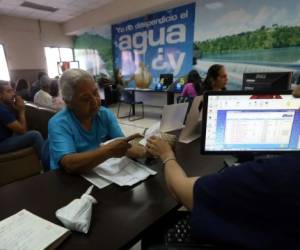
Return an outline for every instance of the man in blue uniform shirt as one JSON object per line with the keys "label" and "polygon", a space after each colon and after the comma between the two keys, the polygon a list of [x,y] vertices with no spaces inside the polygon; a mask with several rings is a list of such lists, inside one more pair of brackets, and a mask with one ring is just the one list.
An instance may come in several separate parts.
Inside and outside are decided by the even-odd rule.
{"label": "man in blue uniform shirt", "polygon": [[0,81],[0,153],[6,153],[10,152],[31,146],[33,146],[37,153],[41,159],[41,150],[44,141],[41,135],[38,131],[27,131],[27,125],[25,117],[24,101],[20,96],[16,96],[15,92],[7,81]]}
{"label": "man in blue uniform shirt", "polygon": [[82,173],[88,171],[107,159],[114,157],[121,157],[125,155],[136,158],[143,157],[145,153],[144,148],[137,146],[130,146],[129,141],[137,136],[115,140],[104,145],[100,145],[109,140],[124,136],[115,117],[111,111],[106,108],[101,106],[101,102],[97,85],[90,74],[84,70],[76,69],[65,71],[60,80],[60,84],[62,95],[67,107],[52,117],[49,122],[48,129],[50,156],[50,169],[56,169],[62,167],[68,172],[73,173]]}
{"label": "man in blue uniform shirt", "polygon": [[[191,224],[193,237],[198,240],[231,245],[253,249],[298,249],[300,245],[300,218],[299,214],[300,208],[300,155],[297,154],[270,159],[260,160],[245,163],[238,167],[230,168],[224,172],[202,177],[188,177],[177,162],[174,154],[168,144],[160,139],[153,137],[148,140],[147,150],[152,154],[160,157],[164,164],[166,182],[171,194],[191,211]],[[300,85],[294,92],[295,96],[300,97]]]}

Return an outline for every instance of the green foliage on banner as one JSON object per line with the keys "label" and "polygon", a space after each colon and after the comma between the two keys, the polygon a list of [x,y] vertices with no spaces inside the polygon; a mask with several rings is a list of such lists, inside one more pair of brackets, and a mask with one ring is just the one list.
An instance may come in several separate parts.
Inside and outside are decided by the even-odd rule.
{"label": "green foliage on banner", "polygon": [[111,74],[113,70],[112,48],[112,43],[110,39],[107,39],[98,35],[84,34],[83,35],[77,36],[74,41],[74,49],[93,49],[97,50],[103,61],[105,62],[107,71]]}
{"label": "green foliage on banner", "polygon": [[210,39],[205,41],[199,42],[195,42],[194,47],[195,52],[199,52],[202,56],[206,54],[219,54],[242,51],[256,50],[278,48],[282,48],[300,46],[300,26],[279,26],[275,24],[271,27],[267,27],[263,26],[255,31],[245,32],[236,35],[226,36],[215,39]]}

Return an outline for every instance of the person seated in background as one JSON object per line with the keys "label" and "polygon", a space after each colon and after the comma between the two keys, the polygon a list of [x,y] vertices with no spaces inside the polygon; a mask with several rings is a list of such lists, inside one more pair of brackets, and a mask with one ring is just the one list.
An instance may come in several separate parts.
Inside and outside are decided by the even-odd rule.
{"label": "person seated in background", "polygon": [[191,70],[188,74],[187,78],[187,82],[186,82],[182,91],[181,96],[188,97],[195,97],[201,94],[201,83],[202,81],[200,76],[196,70]]}
{"label": "person seated in background", "polygon": [[300,97],[300,84],[298,84],[294,90],[293,93],[294,96]]}
{"label": "person seated in background", "polygon": [[124,89],[126,87],[127,83],[124,81],[123,76],[120,70],[119,69],[115,69],[114,72],[114,82],[115,86],[119,93],[121,93]]}
{"label": "person seated in background", "polygon": [[64,72],[60,80],[61,92],[67,107],[59,112],[50,119],[48,127],[48,131],[50,158],[50,169],[56,169],[62,167],[68,172],[73,173],[82,173],[90,170],[106,160],[113,157],[121,157],[125,155],[136,158],[142,158],[145,154],[145,149],[141,146],[131,146],[128,141],[136,136],[125,139],[117,139],[104,145],[100,145],[109,140],[124,136],[124,135],[113,113],[108,109],[101,106],[101,102],[97,85],[89,73],[80,69],[71,69]]}
{"label": "person seated in background", "polygon": [[24,148],[28,147],[33,146],[41,160],[41,149],[43,145],[44,141],[40,133],[36,131],[27,131],[27,126],[25,116],[25,107],[23,99],[19,96],[16,96],[14,91],[7,81],[0,81],[0,153],[6,153],[15,151]]}
{"label": "person seated in background", "polygon": [[35,94],[39,91],[41,87],[40,86],[40,81],[43,76],[47,76],[47,73],[43,72],[39,72],[38,75],[38,79],[34,82],[32,84],[30,90],[30,101],[33,101]]}
{"label": "person seated in background", "polygon": [[[202,177],[188,177],[182,168],[177,162],[171,147],[164,141],[153,136],[148,141],[146,148],[151,154],[158,157],[163,161],[166,183],[171,195],[191,211],[191,225],[193,238],[199,241],[226,245],[230,244],[240,248],[244,247],[248,249],[295,249],[300,246],[299,228],[300,220],[299,214],[300,208],[300,180],[300,153],[289,154],[279,157],[259,160],[243,163],[239,166],[229,168],[222,172]],[[295,97],[300,97],[300,86],[294,92]]]}
{"label": "person seated in background", "polygon": [[9,83],[13,90],[17,89],[16,88],[16,82],[11,80],[10,82],[9,80]]}
{"label": "person seated in background", "polygon": [[54,79],[52,81],[51,79],[49,93],[52,97],[52,108],[56,110],[59,110],[66,106],[59,92],[59,89],[58,80]]}
{"label": "person seated in background", "polygon": [[16,95],[19,96],[20,96],[25,100],[29,101],[30,99],[30,94],[28,82],[24,79],[19,79],[17,83],[15,91],[16,91]]}
{"label": "person seated in background", "polygon": [[219,64],[213,64],[208,70],[207,75],[205,79],[202,84],[200,94],[202,95],[205,91],[214,90],[226,90],[226,86],[228,82],[228,79],[226,70],[224,66]]}
{"label": "person seated in background", "polygon": [[41,76],[40,82],[39,84],[41,89],[35,94],[34,99],[34,103],[37,105],[43,106],[44,107],[53,108],[53,103],[52,96],[49,94],[50,90],[50,78],[49,80],[48,76],[43,76],[42,78]]}

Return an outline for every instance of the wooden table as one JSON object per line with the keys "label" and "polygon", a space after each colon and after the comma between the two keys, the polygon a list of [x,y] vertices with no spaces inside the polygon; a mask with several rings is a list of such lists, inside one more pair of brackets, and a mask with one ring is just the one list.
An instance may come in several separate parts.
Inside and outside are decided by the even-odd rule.
{"label": "wooden table", "polygon": [[[90,250],[95,249],[110,249],[129,248],[139,240],[145,230],[169,213],[176,210],[180,205],[172,199],[167,190],[163,174],[163,170],[161,166],[155,165],[150,167],[158,172],[157,175],[149,178],[145,181],[132,187],[120,187],[114,184],[102,189],[94,188],[92,195],[97,199],[98,204],[94,205],[91,225],[89,233],[87,235],[80,233],[72,232],[71,236],[61,245],[59,249],[68,249],[73,250],[86,249]],[[64,206],[74,199],[79,197],[91,184],[81,177],[66,174],[62,171],[50,171],[50,172],[10,184],[0,188],[0,198],[1,202],[0,211],[0,220],[14,214],[24,208],[54,223],[61,224],[55,217],[55,211]],[[188,174],[192,176],[205,175],[213,173],[220,169],[223,165],[223,157],[209,156],[200,156],[200,145],[199,140],[188,145],[178,143],[176,147],[176,152],[178,160]]]}

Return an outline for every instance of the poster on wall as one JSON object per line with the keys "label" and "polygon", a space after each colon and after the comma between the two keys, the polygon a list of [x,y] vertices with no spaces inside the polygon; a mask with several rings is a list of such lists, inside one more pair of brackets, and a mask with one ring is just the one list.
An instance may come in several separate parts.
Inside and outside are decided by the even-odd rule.
{"label": "poster on wall", "polygon": [[280,1],[282,0],[268,0],[262,1],[258,0],[248,1],[233,0],[223,1],[205,1],[197,1],[196,9],[194,55],[197,57],[197,63],[194,67],[200,72],[204,78],[208,69],[212,64],[223,64],[227,71],[229,80],[228,89],[241,89],[242,85],[243,73],[258,72],[293,72],[292,84],[300,83],[300,2],[292,0]]}
{"label": "poster on wall", "polygon": [[141,17],[113,25],[112,26],[112,35],[114,68],[119,71],[130,84],[139,88],[155,88],[156,84],[160,81],[160,74],[172,74],[175,80],[183,77],[192,69],[193,53],[194,30],[195,8],[194,3]]}

